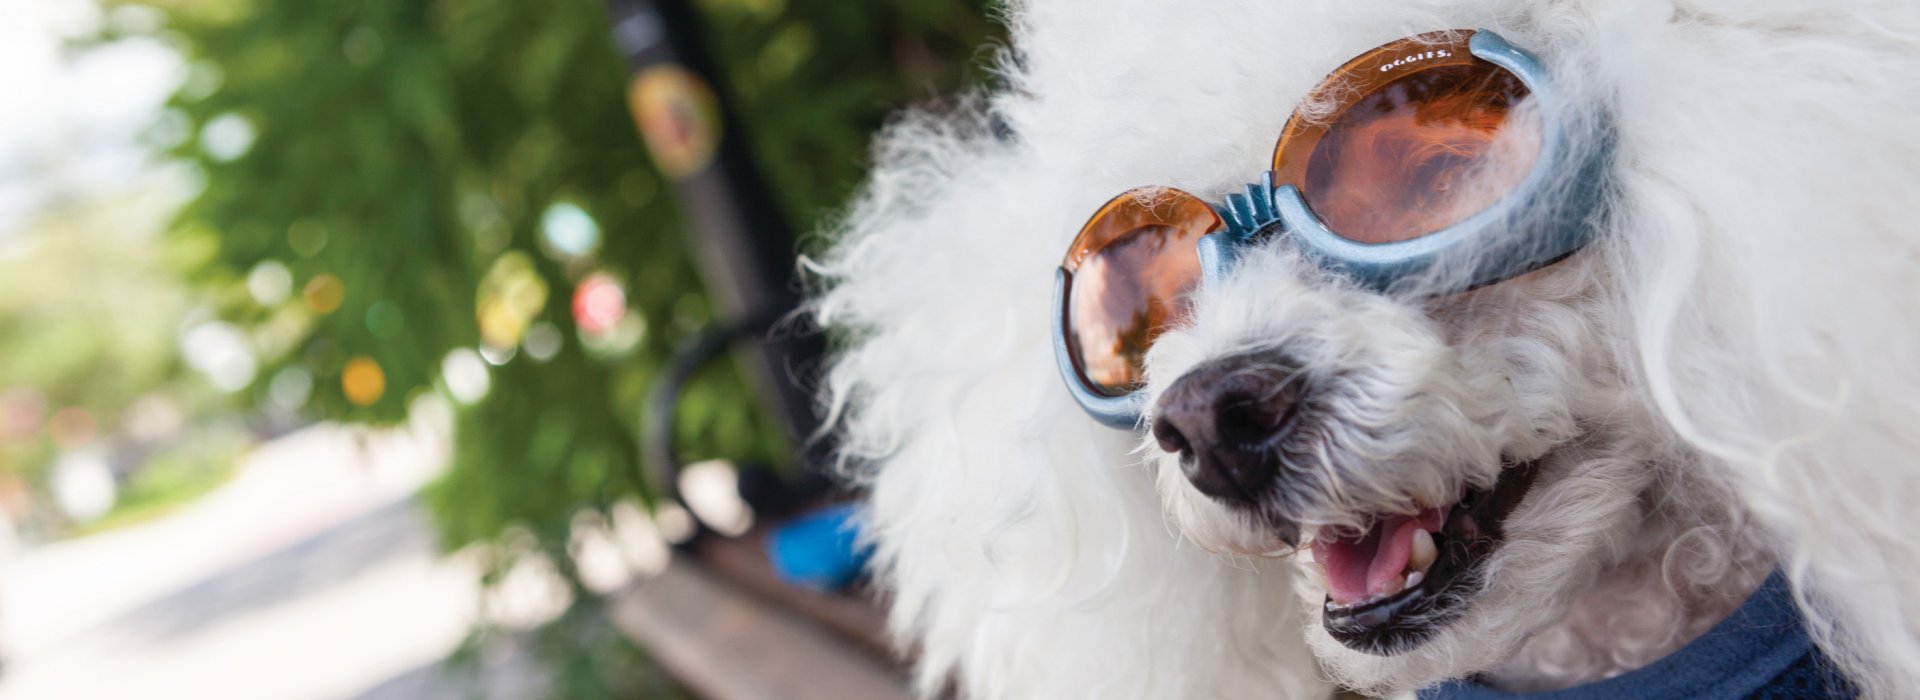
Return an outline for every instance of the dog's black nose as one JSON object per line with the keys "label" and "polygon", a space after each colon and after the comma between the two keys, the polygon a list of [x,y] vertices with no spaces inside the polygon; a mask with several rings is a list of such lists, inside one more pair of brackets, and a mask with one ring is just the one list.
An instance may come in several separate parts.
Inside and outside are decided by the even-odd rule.
{"label": "dog's black nose", "polygon": [[1271,446],[1290,428],[1301,395],[1297,369],[1286,363],[1230,357],[1207,363],[1183,375],[1159,399],[1151,429],[1162,449],[1180,455],[1184,474],[1198,490],[1217,500],[1244,505],[1253,504],[1272,484],[1279,470],[1279,460]]}

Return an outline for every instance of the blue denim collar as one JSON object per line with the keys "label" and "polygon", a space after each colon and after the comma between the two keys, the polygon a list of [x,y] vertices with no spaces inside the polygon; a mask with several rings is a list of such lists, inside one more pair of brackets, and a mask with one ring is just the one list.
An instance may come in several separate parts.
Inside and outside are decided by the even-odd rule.
{"label": "blue denim collar", "polygon": [[1854,690],[1835,674],[1810,640],[1785,577],[1776,571],[1729,617],[1677,651],[1645,667],[1615,677],[1562,690],[1533,693],[1515,693],[1495,689],[1470,681],[1450,681],[1419,691],[1419,700],[1619,700],[1685,698],[1704,700],[1762,698],[1853,698]]}

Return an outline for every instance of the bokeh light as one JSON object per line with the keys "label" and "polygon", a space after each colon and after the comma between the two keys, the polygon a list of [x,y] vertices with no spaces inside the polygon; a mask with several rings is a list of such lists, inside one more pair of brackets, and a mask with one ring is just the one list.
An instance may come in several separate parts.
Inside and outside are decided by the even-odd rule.
{"label": "bokeh light", "polygon": [[179,96],[188,101],[198,101],[212,95],[224,83],[225,73],[216,63],[205,60],[196,60],[189,65],[187,74],[178,91]]}
{"label": "bokeh light", "polygon": [[576,288],[572,301],[572,308],[576,323],[583,333],[598,335],[613,330],[626,314],[627,304],[625,290],[612,275],[602,272],[596,272],[584,278]]}
{"label": "bokeh light", "polygon": [[116,501],[117,491],[110,464],[105,453],[96,449],[65,452],[54,464],[50,484],[56,503],[68,517],[78,522],[92,521],[108,513]]}
{"label": "bokeh light", "polygon": [[652,519],[645,514],[643,507],[633,500],[628,499],[617,502],[609,511],[613,536],[630,565],[638,573],[644,576],[653,576],[663,572],[671,560],[671,549]]}
{"label": "bokeh light", "polygon": [[[544,308],[548,297],[548,285],[535,269],[532,259],[522,251],[509,251],[498,258],[482,279],[477,296],[476,311],[483,345],[497,352],[518,346],[533,317]],[[510,360],[511,352],[504,356]],[[487,358],[492,361],[495,356],[491,355]]]}
{"label": "bokeh light", "polygon": [[551,250],[565,257],[578,257],[592,252],[598,247],[601,237],[600,228],[591,216],[578,206],[570,202],[561,201],[553,204],[543,213],[541,223],[542,237]]}
{"label": "bokeh light", "polygon": [[558,354],[564,342],[563,334],[552,323],[544,322],[533,323],[528,329],[522,342],[523,347],[529,358],[539,362],[546,362]]}
{"label": "bokeh light", "polygon": [[557,618],[572,602],[572,592],[551,559],[538,551],[526,551],[514,559],[514,563],[487,592],[484,605],[489,619],[509,629],[531,629]]}
{"label": "bokeh light", "polygon": [[328,314],[338,309],[345,300],[346,288],[341,279],[335,275],[322,273],[310,280],[303,290],[303,301],[309,309],[318,314]]}
{"label": "bokeh light", "polygon": [[0,441],[24,441],[37,434],[45,417],[46,401],[42,393],[30,387],[10,390],[0,394]]}
{"label": "bokeh light", "polygon": [[287,236],[288,246],[296,253],[304,257],[312,257],[324,249],[328,240],[327,228],[319,222],[311,219],[300,219],[289,226]]}
{"label": "bokeh light", "polygon": [[491,376],[486,363],[477,351],[467,348],[457,348],[447,353],[442,362],[442,377],[449,393],[457,401],[463,404],[473,404],[484,398],[491,389]]}
{"label": "bokeh light", "polygon": [[499,348],[489,345],[483,344],[477,351],[484,361],[490,365],[497,366],[504,366],[518,355],[519,346],[515,345],[503,348]]}
{"label": "bokeh light", "polygon": [[245,334],[233,325],[219,321],[210,321],[193,326],[181,337],[180,346],[183,357],[189,365],[204,374],[215,386],[224,391],[234,392],[244,388],[252,382],[257,370],[257,362],[251,345]]}
{"label": "bokeh light", "polygon": [[653,522],[656,530],[666,542],[677,545],[689,541],[697,531],[695,519],[687,510],[674,503],[662,503],[655,508]]}
{"label": "bokeh light", "polygon": [[405,325],[404,314],[398,306],[390,301],[382,300],[374,303],[367,310],[365,321],[368,330],[375,338],[390,339],[397,337],[404,331]]}
{"label": "bokeh light", "polygon": [[297,410],[304,406],[310,398],[313,386],[313,375],[302,367],[285,367],[273,376],[269,383],[268,394],[271,401],[279,408],[289,411]]}
{"label": "bokeh light", "polygon": [[217,161],[232,161],[244,155],[251,149],[256,137],[254,126],[244,117],[238,114],[229,112],[210,119],[202,128],[200,135],[201,148],[208,156]]}
{"label": "bokeh light", "polygon": [[149,443],[158,443],[179,436],[186,427],[187,409],[179,398],[167,393],[155,392],[143,396],[127,408],[121,419],[128,435],[137,440]]}
{"label": "bokeh light", "polygon": [[362,356],[353,359],[346,364],[341,376],[342,389],[347,399],[356,405],[369,406],[379,401],[386,391],[386,380],[385,373],[377,362],[370,358]]}
{"label": "bokeh light", "polygon": [[685,466],[678,475],[678,489],[688,507],[700,521],[717,532],[730,536],[739,536],[751,529],[754,520],[752,511],[740,496],[738,472],[733,464],[724,460],[709,460]]}
{"label": "bokeh light", "polygon": [[583,330],[580,334],[583,346],[594,353],[603,357],[615,357],[633,350],[646,335],[646,318],[636,310],[630,309],[616,325],[610,330],[598,333],[588,333]]}
{"label": "bokeh light", "polygon": [[633,569],[629,567],[605,519],[592,509],[583,509],[575,513],[570,523],[568,552],[575,565],[583,586],[596,594],[608,594],[620,589],[633,579]]}
{"label": "bokeh light", "polygon": [[285,265],[276,260],[266,260],[256,265],[249,273],[247,279],[247,287],[251,296],[262,306],[271,307],[282,303],[291,295],[292,274]]}
{"label": "bokeh light", "polygon": [[48,432],[52,440],[63,449],[73,450],[84,446],[93,441],[98,429],[97,422],[90,411],[80,407],[68,407],[54,413],[48,422]]}
{"label": "bokeh light", "polygon": [[360,68],[367,68],[377,63],[385,51],[385,43],[381,38],[378,31],[366,26],[359,26],[348,33],[342,43],[342,52],[351,64]]}

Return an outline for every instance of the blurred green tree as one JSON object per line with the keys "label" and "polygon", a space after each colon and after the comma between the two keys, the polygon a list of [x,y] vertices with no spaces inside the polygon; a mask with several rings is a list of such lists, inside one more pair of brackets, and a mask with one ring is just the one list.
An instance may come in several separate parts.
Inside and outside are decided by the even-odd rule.
{"label": "blurred green tree", "polygon": [[[172,155],[196,164],[206,183],[175,224],[176,244],[202,253],[186,265],[219,316],[248,330],[263,359],[249,401],[296,403],[320,417],[374,423],[403,421],[414,398],[437,391],[459,399],[451,469],[427,494],[448,547],[522,541],[526,531],[581,591],[566,551],[574,513],[644,496],[637,426],[643,390],[675,344],[709,321],[710,310],[684,245],[679,215],[637,137],[625,100],[626,68],[613,49],[603,0],[337,0],[329,3],[238,0],[119,0],[165,11],[161,35],[185,51],[191,68],[170,105],[170,119],[185,127]],[[795,230],[806,231],[858,183],[868,139],[890,109],[954,90],[980,76],[974,48],[991,38],[983,0],[880,0],[791,4],[785,0],[699,0],[695,5],[757,157]],[[731,367],[697,377],[681,401],[678,440],[686,454],[772,462],[788,449]],[[625,314],[610,328],[583,328],[576,318],[576,297],[588,279],[624,292]],[[592,695],[618,687],[589,681],[567,694]]]}
{"label": "blurred green tree", "polygon": [[[49,208],[23,233],[0,240],[0,359],[0,462],[1,491],[23,484],[44,491],[49,467],[60,450],[105,445],[108,436],[135,433],[128,413],[137,406],[173,413],[220,403],[216,392],[187,374],[178,359],[175,322],[187,314],[188,299],[168,266],[165,247],[152,236],[170,209],[169,198],[149,189],[94,202]],[[33,511],[28,529],[46,531],[64,524],[57,508]]]}

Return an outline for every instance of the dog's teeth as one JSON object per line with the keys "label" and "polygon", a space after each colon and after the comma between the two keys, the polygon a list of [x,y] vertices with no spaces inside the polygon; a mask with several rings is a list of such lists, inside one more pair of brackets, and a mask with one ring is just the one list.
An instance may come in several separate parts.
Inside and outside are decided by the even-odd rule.
{"label": "dog's teeth", "polygon": [[1437,547],[1431,534],[1423,529],[1416,529],[1412,536],[1409,569],[1416,572],[1424,572],[1432,565],[1437,558]]}
{"label": "dog's teeth", "polygon": [[1326,568],[1322,565],[1315,563],[1310,567],[1313,571],[1320,586],[1323,591],[1332,591]]}
{"label": "dog's teeth", "polygon": [[1404,588],[1409,589],[1419,585],[1424,578],[1424,571],[1414,571],[1406,576]]}
{"label": "dog's teeth", "polygon": [[1390,596],[1396,594],[1406,589],[1409,580],[1406,575],[1402,574],[1386,584],[1382,593],[1376,598]]}

